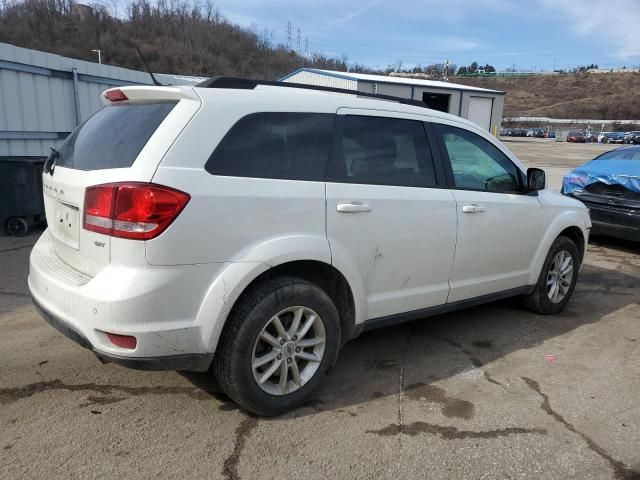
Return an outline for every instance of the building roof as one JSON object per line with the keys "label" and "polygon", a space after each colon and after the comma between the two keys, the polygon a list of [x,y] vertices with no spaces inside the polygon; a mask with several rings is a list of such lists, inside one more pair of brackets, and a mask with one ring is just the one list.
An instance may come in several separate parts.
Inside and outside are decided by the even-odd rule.
{"label": "building roof", "polygon": [[[50,76],[60,77],[62,71],[64,77],[70,77],[72,68],[76,68],[79,75],[86,80],[88,77],[96,83],[107,85],[147,85],[153,82],[146,71],[135,70],[87,61],[36,50],[28,49],[0,42],[0,69],[7,69]],[[207,79],[206,77],[200,77],[159,73],[153,73],[160,82],[167,85],[183,85],[192,86]]]}
{"label": "building roof", "polygon": [[304,67],[296,70],[281,78],[280,80],[285,80],[300,72],[307,72],[312,73],[350,80],[392,84],[401,85],[418,86],[441,89],[458,90],[489,93],[494,94],[505,94],[501,91],[488,89],[440,81],[393,76],[376,75],[359,73],[335,71]]}
{"label": "building roof", "polygon": [[204,77],[181,75],[170,74],[154,73],[154,75],[158,81],[164,85],[179,86],[194,86],[208,79],[210,77]]}

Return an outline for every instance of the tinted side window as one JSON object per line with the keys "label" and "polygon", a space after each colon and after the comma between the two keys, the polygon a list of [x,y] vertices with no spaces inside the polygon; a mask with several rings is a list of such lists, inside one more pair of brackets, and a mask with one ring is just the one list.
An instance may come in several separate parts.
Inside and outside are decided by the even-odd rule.
{"label": "tinted side window", "polygon": [[455,187],[486,191],[501,192],[520,192],[518,168],[495,146],[480,136],[466,130],[444,125],[435,124],[436,129],[443,140],[448,154],[453,172]]}
{"label": "tinted side window", "polygon": [[79,126],[65,141],[59,149],[56,165],[79,170],[93,170],[131,167],[139,154],[151,136],[175,106],[177,102],[154,102],[146,103],[118,104],[104,107]]}
{"label": "tinted side window", "polygon": [[215,175],[306,180],[323,180],[331,146],[334,118],[334,114],[298,113],[259,113],[248,115],[237,122],[222,140],[204,166],[208,172]]}
{"label": "tinted side window", "polygon": [[379,117],[347,115],[342,119],[342,132],[336,143],[336,149],[332,158],[328,179],[332,181],[365,184],[377,184],[399,186],[436,186],[436,181],[434,168],[423,124],[418,121]]}

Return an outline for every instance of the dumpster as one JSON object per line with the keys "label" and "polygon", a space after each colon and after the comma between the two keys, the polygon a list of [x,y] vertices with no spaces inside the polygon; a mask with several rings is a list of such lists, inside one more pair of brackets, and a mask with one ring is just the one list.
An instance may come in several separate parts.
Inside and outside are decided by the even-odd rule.
{"label": "dumpster", "polygon": [[31,226],[44,223],[45,217],[42,184],[42,172],[45,158],[39,157],[0,157],[0,234],[20,236],[26,234]]}

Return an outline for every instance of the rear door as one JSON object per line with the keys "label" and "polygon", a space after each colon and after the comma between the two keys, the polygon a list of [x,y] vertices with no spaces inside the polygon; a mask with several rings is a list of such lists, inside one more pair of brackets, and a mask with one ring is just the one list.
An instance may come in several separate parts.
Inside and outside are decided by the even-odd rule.
{"label": "rear door", "polygon": [[405,115],[369,110],[340,109],[326,186],[327,210],[327,233],[334,263],[355,270],[363,281],[367,306],[366,319],[372,319],[446,303],[449,288],[448,279],[455,249],[456,227],[455,201],[450,191],[442,187],[444,171],[434,164],[424,125],[420,118],[407,119]]}
{"label": "rear door", "polygon": [[113,103],[105,99],[105,106],[82,124],[71,134],[57,151],[53,151],[46,164],[43,176],[43,185],[46,217],[54,248],[58,256],[73,268],[93,276],[111,260],[111,238],[106,235],[82,229],[83,207],[86,187],[120,181],[150,181],[162,157],[183,127],[194,114],[199,104],[197,97],[185,89],[132,87],[119,89],[125,95]]}
{"label": "rear door", "polygon": [[457,209],[458,225],[455,258],[451,272],[449,303],[524,286],[528,282],[530,265],[543,234],[540,216],[541,206],[537,196],[524,194],[523,175],[514,163],[490,141],[471,131],[451,125],[433,124],[440,143]]}

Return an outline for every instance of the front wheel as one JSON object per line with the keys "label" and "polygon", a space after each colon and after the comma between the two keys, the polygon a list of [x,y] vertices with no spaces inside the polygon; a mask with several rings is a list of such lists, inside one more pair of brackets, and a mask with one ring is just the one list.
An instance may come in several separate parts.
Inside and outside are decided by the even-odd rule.
{"label": "front wheel", "polygon": [[540,314],[546,315],[559,313],[566,305],[574,292],[580,264],[580,259],[577,247],[573,241],[564,236],[560,236],[553,243],[547,256],[537,283],[533,292],[525,297],[525,305],[531,310]]}
{"label": "front wheel", "polygon": [[314,284],[295,277],[279,277],[264,282],[244,294],[234,308],[223,331],[214,361],[214,372],[224,392],[244,409],[257,414],[267,416],[280,414],[302,405],[317,391],[330,367],[335,363],[340,343],[341,330],[337,309],[327,294]]}

